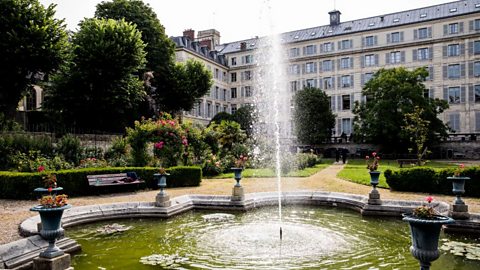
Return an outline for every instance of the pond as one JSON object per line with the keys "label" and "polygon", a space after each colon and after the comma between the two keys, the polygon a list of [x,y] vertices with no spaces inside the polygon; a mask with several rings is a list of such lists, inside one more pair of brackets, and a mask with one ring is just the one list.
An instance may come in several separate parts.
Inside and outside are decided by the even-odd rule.
{"label": "pond", "polygon": [[[206,220],[204,216],[215,212],[193,211],[168,219],[128,219],[90,224],[67,229],[66,234],[80,243],[83,251],[73,257],[72,266],[78,270],[91,269],[388,269],[419,269],[418,263],[409,253],[410,235],[407,223],[397,219],[363,217],[356,212],[345,209],[320,207],[288,206],[283,209],[282,241],[279,236],[280,226],[278,218],[277,208],[262,208],[246,212],[232,212],[234,218],[227,220]],[[440,258],[432,264],[432,269],[454,270],[467,270],[480,269],[480,262],[475,255],[480,249],[477,239],[442,234],[439,246],[443,248]],[[110,233],[99,232],[105,225],[113,223],[123,225],[126,231]],[[469,257],[454,255],[449,249],[458,251],[458,245],[464,248],[464,254]]]}

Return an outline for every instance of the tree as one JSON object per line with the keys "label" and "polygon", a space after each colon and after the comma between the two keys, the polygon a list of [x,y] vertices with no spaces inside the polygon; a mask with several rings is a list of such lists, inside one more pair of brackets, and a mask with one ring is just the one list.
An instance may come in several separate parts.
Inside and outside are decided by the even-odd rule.
{"label": "tree", "polygon": [[246,131],[247,136],[251,136],[253,132],[253,126],[254,122],[256,122],[258,118],[258,116],[255,111],[255,108],[251,105],[245,105],[238,109],[237,110],[233,115],[233,120],[240,124],[241,128]]}
{"label": "tree", "polygon": [[233,115],[227,112],[219,112],[211,119],[208,125],[209,126],[213,123],[219,124],[223,121],[235,121]]}
{"label": "tree", "polygon": [[192,109],[198,99],[205,95],[210,89],[213,83],[211,71],[207,70],[204,64],[198,61],[192,60],[188,60],[185,64],[181,63],[176,64],[172,75],[174,82],[172,87],[157,93],[154,97],[157,102],[160,106],[161,110],[174,113],[183,110],[187,111]]}
{"label": "tree", "polygon": [[403,128],[404,133],[407,135],[410,141],[415,147],[418,163],[420,166],[422,158],[425,144],[427,140],[428,133],[428,129],[429,121],[422,119],[423,109],[417,106],[415,106],[412,113],[406,113],[405,116]]}
{"label": "tree", "polygon": [[26,91],[31,86],[35,79],[40,74],[47,74],[58,68],[66,56],[68,44],[67,36],[63,20],[58,20],[54,18],[55,12],[55,5],[51,5],[46,8],[40,4],[38,0],[2,0],[0,3],[0,9],[2,13],[0,17],[0,70],[1,74],[0,79],[0,114],[4,114],[9,119],[13,119],[18,103]]}
{"label": "tree", "polygon": [[361,103],[357,102],[353,111],[355,113],[354,124],[355,134],[364,138],[368,141],[381,145],[382,151],[389,152],[405,152],[405,149],[412,147],[409,137],[403,130],[402,126],[405,120],[405,114],[413,113],[416,105],[422,110],[421,119],[428,121],[428,126],[427,145],[437,142],[441,138],[447,136],[447,126],[436,116],[448,108],[447,102],[443,100],[427,98],[423,95],[427,90],[423,83],[428,75],[426,68],[418,68],[412,71],[399,67],[400,68],[382,69],[375,73],[372,79],[367,82],[361,93],[367,98],[367,103]]}
{"label": "tree", "polygon": [[331,112],[329,98],[324,92],[317,88],[310,88],[310,87],[296,93],[294,100],[294,116],[295,130],[298,141],[301,144],[313,145],[323,143],[325,139],[329,138],[335,123],[335,115]]}
{"label": "tree", "polygon": [[45,107],[49,110],[60,113],[66,122],[82,128],[92,128],[98,130],[123,131],[125,126],[132,124],[139,116],[136,112],[139,103],[145,96],[141,80],[134,74],[143,67],[145,60],[144,44],[140,38],[141,34],[131,22],[100,19],[87,19],[80,24],[80,30],[73,37],[73,51],[72,62],[57,75],[48,89],[45,103]]}

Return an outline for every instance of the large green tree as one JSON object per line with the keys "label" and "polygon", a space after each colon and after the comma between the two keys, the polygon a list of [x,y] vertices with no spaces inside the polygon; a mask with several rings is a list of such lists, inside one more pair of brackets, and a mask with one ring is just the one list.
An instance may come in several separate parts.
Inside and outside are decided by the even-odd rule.
{"label": "large green tree", "polygon": [[312,88],[308,87],[296,93],[294,100],[294,122],[296,135],[299,143],[301,144],[314,145],[323,143],[326,139],[330,137],[335,124],[335,117],[330,108],[330,103],[328,97],[324,92],[317,88]]}
{"label": "large green tree", "polygon": [[421,111],[420,117],[428,123],[428,132],[426,145],[429,145],[446,136],[448,127],[436,116],[448,108],[447,101],[425,97],[425,92],[428,91],[423,83],[428,75],[426,68],[418,68],[411,71],[399,66],[400,68],[382,69],[375,73],[372,79],[367,82],[363,88],[362,93],[366,98],[366,102],[362,103],[356,102],[354,110],[355,115],[354,124],[355,134],[381,146],[383,151],[390,152],[404,153],[409,148],[414,147],[410,139],[411,136],[405,132],[402,127],[405,121],[405,115],[413,113],[417,106]]}
{"label": "large green tree", "polygon": [[258,120],[258,116],[253,105],[246,105],[236,110],[236,111],[233,115],[233,120],[240,124],[241,128],[246,131],[247,136],[251,136],[253,132],[253,127],[254,123]]}
{"label": "large green tree", "polygon": [[123,131],[125,126],[132,124],[134,119],[140,118],[137,112],[138,105],[144,98],[145,94],[142,81],[135,74],[144,67],[145,59],[144,44],[141,38],[141,34],[133,24],[123,20],[117,21],[110,19],[87,19],[80,23],[80,29],[73,37],[73,54],[71,63],[63,69],[61,73],[56,76],[48,89],[45,104],[47,109],[60,113],[67,125],[96,130]]}
{"label": "large green tree", "polygon": [[55,5],[51,5],[46,8],[40,4],[38,0],[2,0],[0,3],[0,75],[0,114],[5,114],[7,118],[13,119],[18,103],[28,88],[34,81],[37,74],[41,73],[46,74],[58,68],[63,61],[66,55],[68,44],[67,36],[63,20],[58,20],[54,18],[55,12]]}

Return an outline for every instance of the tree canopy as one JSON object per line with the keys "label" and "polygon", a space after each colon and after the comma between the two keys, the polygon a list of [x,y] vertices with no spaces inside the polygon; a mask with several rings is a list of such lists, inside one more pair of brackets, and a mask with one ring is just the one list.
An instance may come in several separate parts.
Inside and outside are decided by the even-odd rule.
{"label": "tree canopy", "polygon": [[141,117],[136,111],[139,103],[143,100],[145,95],[142,81],[135,74],[144,66],[145,60],[144,44],[140,37],[140,33],[133,24],[123,20],[117,21],[110,19],[87,19],[80,24],[80,29],[73,37],[73,50],[72,61],[53,79],[52,84],[48,89],[45,103],[45,107],[49,110],[59,112],[69,126],[73,125],[84,128],[91,128],[99,130],[122,131],[124,127],[132,124],[134,119]]}
{"label": "tree canopy", "polygon": [[335,124],[335,117],[330,108],[330,103],[328,97],[324,92],[317,88],[312,88],[308,87],[296,93],[294,100],[294,122],[296,135],[299,143],[302,144],[314,145],[323,143],[326,139],[330,137]]}
{"label": "tree canopy", "polygon": [[383,151],[405,153],[408,148],[414,147],[413,143],[410,139],[410,135],[402,127],[405,121],[406,114],[412,114],[417,106],[421,112],[420,117],[428,122],[428,132],[426,145],[431,144],[446,136],[448,127],[436,116],[448,108],[447,101],[425,97],[425,92],[428,91],[423,83],[428,75],[426,68],[420,68],[410,71],[402,67],[389,69],[381,69],[366,83],[362,91],[363,96],[366,96],[366,102],[361,103],[357,102],[354,109],[355,116],[354,123],[354,128],[356,136],[362,137],[369,141],[380,145]]}
{"label": "tree canopy", "polygon": [[13,119],[18,103],[29,86],[35,82],[35,77],[41,73],[45,75],[58,68],[65,58],[68,46],[68,41],[63,20],[54,19],[55,11],[55,5],[51,5],[46,8],[40,4],[38,0],[2,0],[0,3],[0,9],[3,16],[0,16],[0,70],[1,74],[0,79],[0,114],[4,114],[8,119]]}

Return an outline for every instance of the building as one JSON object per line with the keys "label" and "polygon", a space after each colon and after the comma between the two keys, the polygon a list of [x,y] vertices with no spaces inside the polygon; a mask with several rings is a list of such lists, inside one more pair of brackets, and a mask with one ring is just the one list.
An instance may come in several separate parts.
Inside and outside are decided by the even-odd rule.
{"label": "building", "polygon": [[[336,10],[329,12],[330,24],[281,34],[281,39],[285,48],[288,82],[288,86],[293,94],[307,86],[313,86],[324,90],[330,98],[332,111],[337,115],[335,135],[352,133],[353,102],[366,99],[361,94],[362,87],[378,69],[402,66],[409,68],[426,66],[431,73],[425,85],[429,89],[425,96],[448,100],[450,108],[439,117],[457,133],[471,133],[480,132],[480,0],[463,0],[411,10],[345,22],[340,22],[341,12]],[[259,43],[257,38],[222,44],[217,30],[199,31],[199,36],[195,38],[193,30],[187,30],[182,37],[173,38],[177,45],[176,54],[179,62],[192,58],[203,61],[213,73],[215,81],[209,95],[204,97],[192,111],[186,112],[185,117],[205,122],[221,111],[232,112],[244,105],[252,102],[255,66],[254,55]]]}

